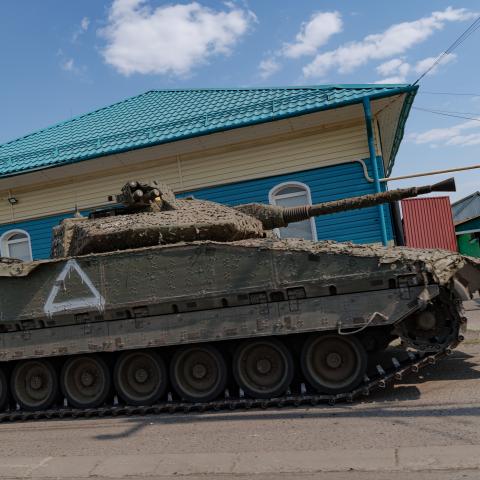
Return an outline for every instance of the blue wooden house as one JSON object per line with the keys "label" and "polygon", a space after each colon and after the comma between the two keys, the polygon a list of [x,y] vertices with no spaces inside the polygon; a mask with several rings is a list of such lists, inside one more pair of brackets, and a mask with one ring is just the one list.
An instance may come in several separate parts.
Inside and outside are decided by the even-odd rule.
{"label": "blue wooden house", "polygon": [[[127,180],[136,179],[144,181],[159,180],[170,184],[178,195],[192,194],[196,197],[233,205],[250,202],[267,202],[284,205],[327,201],[379,191],[383,188],[378,179],[389,175],[403,135],[404,127],[417,87],[406,85],[327,85],[309,87],[220,89],[153,90],[0,145],[0,255],[25,259],[49,257],[52,227],[73,214],[76,206],[84,212],[110,204],[108,197],[114,195]],[[295,224],[281,231],[279,235],[367,243],[394,242],[394,215],[388,206],[334,214]]]}

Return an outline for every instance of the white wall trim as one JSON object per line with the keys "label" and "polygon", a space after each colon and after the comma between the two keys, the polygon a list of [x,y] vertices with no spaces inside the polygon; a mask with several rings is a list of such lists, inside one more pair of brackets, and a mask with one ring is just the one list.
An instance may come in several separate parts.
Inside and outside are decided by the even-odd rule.
{"label": "white wall trim", "polygon": [[[296,181],[287,181],[276,185],[270,189],[268,196],[270,204],[275,205],[276,192],[286,187],[297,187],[302,188],[306,192],[308,204],[312,205],[312,200],[310,187],[306,184],[302,182]],[[310,222],[312,234],[312,240],[317,242],[317,233],[315,219],[310,217]],[[275,228],[275,232],[279,237],[279,230]],[[292,194],[291,196],[296,196],[296,194]]]}
{"label": "white wall trim", "polygon": [[474,229],[463,231],[456,231],[456,236],[462,235],[465,234],[475,233],[480,232],[480,228],[476,228],[478,229]]}
{"label": "white wall trim", "polygon": [[0,256],[9,257],[9,252],[7,246],[8,238],[16,234],[22,234],[26,236],[28,240],[28,244],[29,250],[30,260],[33,260],[32,246],[30,234],[26,231],[22,229],[12,229],[3,233],[0,238]]}

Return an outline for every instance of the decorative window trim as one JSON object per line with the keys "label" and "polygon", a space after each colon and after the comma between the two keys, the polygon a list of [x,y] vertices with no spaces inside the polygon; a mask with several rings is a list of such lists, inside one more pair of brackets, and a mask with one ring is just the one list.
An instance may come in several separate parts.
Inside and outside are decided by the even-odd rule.
{"label": "decorative window trim", "polygon": [[[25,235],[28,242],[29,256],[29,260],[32,261],[33,259],[32,247],[30,234],[26,231],[22,229],[13,229],[5,232],[1,235],[0,240],[0,256],[6,257],[10,257],[9,247],[8,246],[10,242],[9,238],[14,235],[19,234]],[[19,243],[25,240],[18,240],[11,243]]]}
{"label": "decorative window trim", "polygon": [[[302,196],[306,194],[307,198],[308,204],[312,205],[312,200],[310,187],[306,184],[301,182],[295,181],[287,181],[276,185],[270,189],[268,196],[270,205],[276,205],[276,199],[289,198],[297,196]],[[287,194],[279,195],[278,196],[277,192],[286,187],[298,187],[303,189],[303,192],[299,192]],[[313,217],[309,219],[311,228],[312,238],[313,241],[317,241],[317,233],[315,220]],[[279,229],[274,229],[275,233],[280,237]]]}

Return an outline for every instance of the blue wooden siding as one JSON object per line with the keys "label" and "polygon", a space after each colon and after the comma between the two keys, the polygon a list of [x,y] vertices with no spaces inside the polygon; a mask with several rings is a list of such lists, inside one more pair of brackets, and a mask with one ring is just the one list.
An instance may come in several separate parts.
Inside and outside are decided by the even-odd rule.
{"label": "blue wooden siding", "polygon": [[[193,194],[196,198],[210,200],[231,205],[254,202],[269,203],[268,192],[278,184],[290,181],[302,182],[309,186],[313,203],[317,203],[376,192],[374,184],[366,181],[360,163],[349,163],[266,178],[239,182],[232,184],[201,189],[184,193],[178,196]],[[381,242],[380,221],[378,207],[337,213],[315,218],[318,240],[351,241],[357,243],[368,243]],[[21,229],[27,231],[31,238],[33,255],[35,259],[49,258],[52,228],[65,218],[72,217],[73,213],[64,214],[4,225],[0,225],[0,236],[10,229]],[[386,222],[388,239],[393,239],[392,223],[389,208],[382,208]],[[382,161],[378,158],[381,176],[383,176]],[[370,159],[366,160],[371,175]]]}

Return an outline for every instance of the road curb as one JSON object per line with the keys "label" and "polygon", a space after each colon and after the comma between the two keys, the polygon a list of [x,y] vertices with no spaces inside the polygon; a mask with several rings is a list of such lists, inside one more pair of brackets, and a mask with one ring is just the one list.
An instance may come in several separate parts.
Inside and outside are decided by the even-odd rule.
{"label": "road curb", "polygon": [[334,449],[314,451],[289,451],[230,453],[217,452],[207,453],[139,455],[123,455],[103,457],[93,456],[31,457],[14,457],[0,458],[0,478],[92,478],[101,479],[137,476],[144,478],[169,476],[212,475],[236,474],[243,475],[270,474],[288,474],[353,471],[366,472],[413,472],[418,471],[480,469],[480,445],[462,445],[458,446],[442,446],[387,448],[383,449]]}

